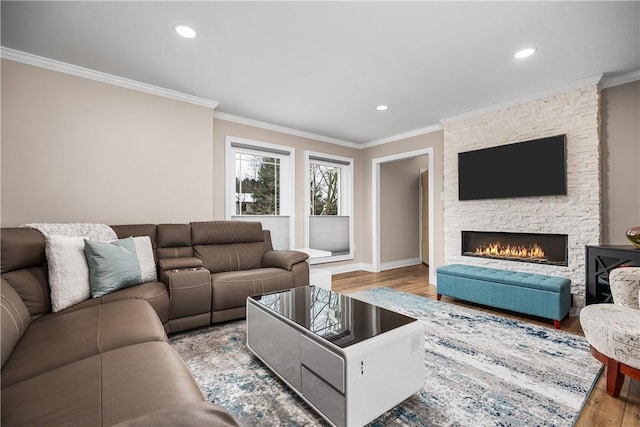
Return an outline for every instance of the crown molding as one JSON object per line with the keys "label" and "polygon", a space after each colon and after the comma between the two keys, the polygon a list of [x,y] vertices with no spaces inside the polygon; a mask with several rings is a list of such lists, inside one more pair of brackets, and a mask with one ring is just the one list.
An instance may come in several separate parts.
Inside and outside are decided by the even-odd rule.
{"label": "crown molding", "polygon": [[[625,74],[608,78],[601,74],[573,82],[569,84],[534,93],[441,119],[440,123],[379,139],[361,144],[260,121],[217,111],[213,111],[214,118],[268,130],[357,149],[364,149],[442,130],[444,125],[507,108],[527,102],[537,100],[567,91],[599,84],[604,89],[640,80],[640,69]],[[113,75],[55,60],[0,46],[0,58],[14,61],[125,88],[184,102],[213,109],[218,108],[219,102]]]}
{"label": "crown molding", "polygon": [[352,148],[359,149],[363,148],[363,145],[339,139],[316,134],[300,130],[256,120],[214,110],[213,115],[214,118],[222,120],[250,126],[263,129],[301,137],[318,141],[325,142]]}
{"label": "crown molding", "polygon": [[605,77],[601,85],[601,89],[606,89],[612,87],[640,80],[640,69],[621,75],[609,77],[605,76]]}
{"label": "crown molding", "polygon": [[148,84],[125,78],[78,66],[12,49],[0,45],[0,58],[6,59],[63,73],[96,81],[150,94],[209,108],[214,109],[219,105],[219,102]]}
{"label": "crown molding", "polygon": [[442,124],[435,124],[429,126],[398,134],[376,140],[372,141],[366,143],[361,145],[360,148],[370,148],[376,146],[398,141],[400,140],[409,138],[442,130],[443,128]]}
{"label": "crown molding", "polygon": [[453,116],[441,119],[440,123],[445,125],[462,120],[480,116],[489,113],[505,109],[528,102],[546,98],[564,92],[578,89],[599,84],[603,77],[603,73],[590,77],[572,82],[568,84],[537,92],[527,95],[473,110]]}
{"label": "crown molding", "polygon": [[292,135],[314,140],[320,141],[343,146],[355,149],[364,149],[420,135],[438,131],[443,129],[442,124],[437,124],[403,133],[380,139],[361,144],[325,136],[269,123],[218,111],[213,111],[214,118],[263,129]]}

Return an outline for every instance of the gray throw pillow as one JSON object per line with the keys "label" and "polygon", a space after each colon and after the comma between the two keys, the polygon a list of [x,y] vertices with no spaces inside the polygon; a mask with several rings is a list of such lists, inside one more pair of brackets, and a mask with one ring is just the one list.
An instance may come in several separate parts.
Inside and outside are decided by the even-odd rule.
{"label": "gray throw pillow", "polygon": [[112,242],[101,242],[85,240],[84,251],[89,271],[89,280],[91,295],[92,298],[97,298],[120,289],[142,283],[140,267],[133,238],[128,238],[119,240]]}

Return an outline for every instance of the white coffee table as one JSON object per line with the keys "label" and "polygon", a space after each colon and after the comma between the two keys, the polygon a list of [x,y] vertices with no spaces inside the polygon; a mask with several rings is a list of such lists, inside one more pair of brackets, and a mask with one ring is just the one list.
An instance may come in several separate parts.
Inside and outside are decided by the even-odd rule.
{"label": "white coffee table", "polygon": [[420,321],[322,288],[311,286],[247,298],[247,347],[326,420],[335,426],[356,426],[365,425],[423,388],[425,376],[424,326]]}

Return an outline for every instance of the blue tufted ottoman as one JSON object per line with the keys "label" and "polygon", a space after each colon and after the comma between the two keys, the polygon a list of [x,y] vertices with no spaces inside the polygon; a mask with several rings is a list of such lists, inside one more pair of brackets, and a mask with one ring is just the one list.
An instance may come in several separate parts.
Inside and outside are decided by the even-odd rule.
{"label": "blue tufted ottoman", "polygon": [[457,264],[452,264],[437,268],[437,299],[444,295],[489,306],[541,317],[553,320],[555,328],[559,329],[561,320],[568,314],[571,306],[570,280],[566,278],[536,274],[517,272],[476,266]]}

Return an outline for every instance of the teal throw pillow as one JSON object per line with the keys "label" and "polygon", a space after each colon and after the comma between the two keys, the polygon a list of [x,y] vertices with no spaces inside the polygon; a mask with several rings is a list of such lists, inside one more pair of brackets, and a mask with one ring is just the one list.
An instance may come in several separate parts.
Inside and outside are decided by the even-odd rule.
{"label": "teal throw pillow", "polygon": [[85,240],[84,252],[89,270],[89,283],[92,298],[97,298],[120,289],[141,283],[141,271],[133,238],[130,237],[112,242],[101,242]]}

